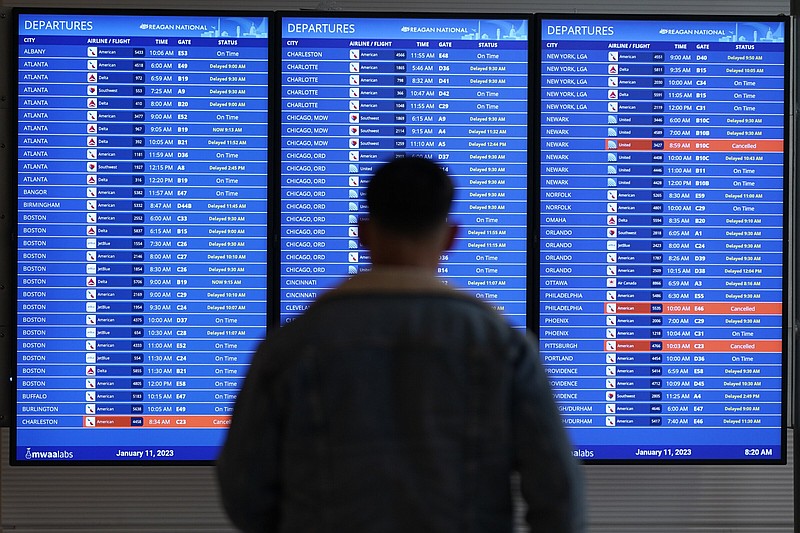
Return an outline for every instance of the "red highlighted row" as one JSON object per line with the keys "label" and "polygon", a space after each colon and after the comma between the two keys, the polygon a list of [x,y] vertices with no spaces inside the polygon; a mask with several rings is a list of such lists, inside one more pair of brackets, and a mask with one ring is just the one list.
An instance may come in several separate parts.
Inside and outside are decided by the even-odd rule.
{"label": "red highlighted row", "polygon": [[126,428],[135,427],[141,427],[156,428],[160,427],[171,428],[179,427],[184,428],[224,428],[230,426],[231,416],[211,416],[205,415],[171,416],[143,416],[139,417],[125,416],[84,416],[83,427],[122,427]]}
{"label": "red highlighted row", "polygon": [[[743,352],[776,353],[782,353],[782,340],[660,340],[656,341],[650,340],[605,340],[604,351],[623,352],[648,352],[652,351],[665,352],[718,352],[722,353]],[[653,349],[653,342],[660,343],[661,349]]]}
{"label": "red highlighted row", "polygon": [[606,314],[671,314],[706,315],[782,315],[782,303],[778,302],[744,303],[720,302],[689,303],[675,302],[659,302],[655,305],[661,305],[661,312],[652,312],[653,302],[606,302],[604,308]]}
{"label": "red highlighted row", "polygon": [[606,139],[605,145],[607,150],[646,151],[653,152],[653,141],[663,142],[662,150],[669,151],[712,152],[771,152],[782,153],[784,149],[784,141],[780,139],[762,139],[754,140],[736,139],[732,140],[704,139]]}

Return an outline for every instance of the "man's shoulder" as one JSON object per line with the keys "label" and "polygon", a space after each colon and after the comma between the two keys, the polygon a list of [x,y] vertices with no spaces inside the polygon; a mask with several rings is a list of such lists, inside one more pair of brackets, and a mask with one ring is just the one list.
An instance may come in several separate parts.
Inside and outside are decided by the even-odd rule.
{"label": "man's shoulder", "polygon": [[463,292],[450,289],[446,290],[387,291],[333,291],[310,306],[307,312],[289,325],[286,329],[287,340],[304,343],[312,342],[309,337],[331,337],[360,339],[381,335],[395,336],[402,332],[446,338],[453,337],[499,342],[520,342],[525,335],[511,326],[503,315],[483,301]]}
{"label": "man's shoulder", "polygon": [[501,313],[483,301],[466,292],[454,289],[433,276],[418,273],[384,269],[378,272],[359,274],[338,287],[323,294],[305,310],[303,314],[279,328],[271,330],[259,353],[279,362],[297,361],[303,358],[303,354],[326,353],[337,347],[387,342],[401,338],[418,342],[432,342],[455,346],[495,346],[501,351],[517,351],[527,340],[524,333],[512,327]]}
{"label": "man's shoulder", "polygon": [[535,343],[522,332],[512,327],[503,316],[480,300],[457,291],[419,291],[411,293],[370,291],[332,293],[312,304],[306,312],[291,322],[269,333],[254,358],[262,378],[271,381],[295,374],[294,370],[305,367],[303,361],[310,363],[332,357],[343,362],[352,353],[379,350],[375,353],[414,345],[418,350],[432,349],[438,353],[481,353],[494,360],[515,361],[522,353],[535,352]]}
{"label": "man's shoulder", "polygon": [[353,290],[342,291],[334,290],[320,298],[310,306],[308,310],[297,322],[316,321],[320,315],[340,313],[345,309],[352,310],[375,308],[383,308],[387,313],[396,312],[415,312],[423,315],[446,309],[457,315],[450,315],[454,318],[460,314],[468,314],[478,316],[491,321],[498,320],[503,321],[502,315],[484,302],[466,293],[448,288],[444,290],[427,290],[421,289],[410,291],[389,290],[351,291]]}

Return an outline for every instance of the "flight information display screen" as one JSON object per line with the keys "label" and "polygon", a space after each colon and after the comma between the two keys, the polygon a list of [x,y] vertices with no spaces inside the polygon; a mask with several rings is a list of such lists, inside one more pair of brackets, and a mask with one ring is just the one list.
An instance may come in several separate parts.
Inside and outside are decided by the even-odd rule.
{"label": "flight information display screen", "polygon": [[539,32],[539,163],[540,185],[539,316],[540,348],[562,415],[576,446],[575,455],[586,460],[699,461],[780,461],[784,460],[786,232],[786,19],[738,20],[577,19],[566,16],[537,18]]}
{"label": "flight information display screen", "polygon": [[448,170],[457,188],[452,219],[462,227],[456,246],[442,257],[439,274],[448,283],[488,302],[518,328],[526,326],[528,90],[528,21],[524,18],[458,18],[436,19],[409,18],[285,16],[280,20],[280,215],[280,320],[286,323],[302,313],[318,295],[369,266],[369,256],[359,245],[357,221],[365,212],[365,182],[381,164],[393,158],[415,155],[432,158]]}
{"label": "flight information display screen", "polygon": [[17,13],[18,51],[18,235],[16,401],[12,462],[214,460],[222,440],[251,354],[266,329],[268,19],[264,17],[72,12],[68,13]]}

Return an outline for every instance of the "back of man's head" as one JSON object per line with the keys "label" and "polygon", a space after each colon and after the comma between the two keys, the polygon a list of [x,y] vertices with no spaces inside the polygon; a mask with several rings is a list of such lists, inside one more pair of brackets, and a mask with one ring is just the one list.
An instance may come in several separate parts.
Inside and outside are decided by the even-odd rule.
{"label": "back of man's head", "polygon": [[409,236],[421,236],[439,227],[446,222],[452,202],[454,190],[453,183],[445,171],[435,163],[422,157],[407,157],[393,160],[379,168],[367,186],[366,197],[370,220],[382,228],[397,234]]}

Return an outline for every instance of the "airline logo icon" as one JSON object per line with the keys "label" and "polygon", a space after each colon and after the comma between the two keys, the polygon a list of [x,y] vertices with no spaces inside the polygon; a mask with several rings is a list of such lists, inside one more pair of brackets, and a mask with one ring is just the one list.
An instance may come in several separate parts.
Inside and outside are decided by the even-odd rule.
{"label": "airline logo icon", "polygon": [[87,85],[87,93],[89,96],[93,96],[97,95],[98,91],[98,90],[97,86],[93,85],[89,85],[88,87]]}
{"label": "airline logo icon", "polygon": [[87,107],[91,109],[96,109],[97,107],[97,99],[95,98],[88,98],[87,101]]}
{"label": "airline logo icon", "polygon": [[87,111],[87,120],[90,121],[97,121],[98,119],[97,112],[95,111]]}
{"label": "airline logo icon", "polygon": [[87,172],[96,172],[97,170],[97,163],[93,161],[88,161],[86,167]]}
{"label": "airline logo icon", "polygon": [[357,111],[361,108],[360,107],[359,101],[355,100],[351,100],[349,103],[349,109],[352,111]]}
{"label": "airline logo icon", "polygon": [[616,354],[612,353],[607,353],[606,356],[606,363],[609,364],[616,364]]}
{"label": "airline logo icon", "polygon": [[88,47],[87,50],[87,56],[89,57],[93,57],[93,58],[98,56],[98,51],[97,47]]}
{"label": "airline logo icon", "polygon": [[87,197],[92,198],[96,198],[97,196],[97,188],[95,187],[87,187],[86,193]]}
{"label": "airline logo icon", "polygon": [[88,175],[87,176],[87,184],[89,185],[93,185],[97,184],[97,176],[95,175],[90,175],[92,174]]}
{"label": "airline logo icon", "polygon": [[615,414],[616,410],[616,408],[615,404],[606,404],[606,413],[609,414]]}
{"label": "airline logo icon", "polygon": [[608,77],[608,86],[611,87],[618,87],[619,83],[618,77],[614,76],[610,76],[612,77]]}
{"label": "airline logo icon", "polygon": [[611,100],[617,100],[619,96],[618,95],[618,91],[615,89],[610,89],[612,90],[608,90],[608,99]]}
{"label": "airline logo icon", "polygon": [[85,388],[88,389],[96,389],[96,379],[94,378],[87,378],[85,381]]}
{"label": "airline logo icon", "polygon": [[88,72],[87,75],[87,82],[90,83],[94,83],[98,81],[97,74],[94,72]]}
{"label": "airline logo icon", "polygon": [[97,137],[89,136],[91,137],[87,137],[87,146],[93,147],[97,146]]}
{"label": "airline logo icon", "polygon": [[86,274],[92,275],[96,275],[97,273],[97,267],[96,263],[88,263],[86,266]]}
{"label": "airline logo icon", "polygon": [[360,72],[360,64],[356,62],[351,62],[349,66],[350,70],[348,70],[352,73],[356,73]]}
{"label": "airline logo icon", "polygon": [[87,210],[96,210],[97,208],[97,204],[96,200],[87,200]]}
{"label": "airline logo icon", "polygon": [[350,79],[349,85],[359,85],[360,83],[360,78],[358,74],[351,74],[349,79]]}
{"label": "airline logo icon", "polygon": [[358,262],[358,256],[359,258],[358,252],[348,252],[348,262],[354,263]]}
{"label": "airline logo icon", "polygon": [[349,145],[351,149],[355,149],[359,148],[360,143],[358,138],[351,138],[349,144]]}
{"label": "airline logo icon", "polygon": [[97,304],[96,301],[87,301],[85,306],[86,308],[86,312],[89,313],[96,313],[97,308]]}
{"label": "airline logo icon", "polygon": [[89,376],[95,376],[96,374],[96,366],[92,366],[94,365],[90,366],[86,366],[85,371],[86,375]]}
{"label": "airline logo icon", "polygon": [[90,124],[87,124],[87,133],[93,134],[97,132],[97,125],[92,123],[88,123]]}
{"label": "airline logo icon", "polygon": [[86,286],[89,287],[95,287],[97,286],[97,282],[96,277],[91,276],[86,278]]}
{"label": "airline logo icon", "polygon": [[84,427],[96,427],[96,423],[95,418],[94,416],[85,416],[84,419]]}
{"label": "airline logo icon", "polygon": [[358,187],[359,185],[359,176],[349,176],[349,186],[352,187]]}
{"label": "airline logo icon", "polygon": [[88,61],[87,59],[87,69],[90,70],[97,70],[98,68],[98,64],[97,60],[93,59],[89,59]]}
{"label": "airline logo icon", "polygon": [[349,118],[350,123],[358,123],[360,119],[360,117],[359,113],[350,113]]}
{"label": "airline logo icon", "polygon": [[608,61],[612,61],[614,62],[619,61],[619,53],[615,51],[609,51],[608,54]]}
{"label": "airline logo icon", "polygon": [[360,50],[356,49],[351,49],[349,52],[349,56],[350,60],[356,60],[360,59]]}
{"label": "airline logo icon", "polygon": [[349,129],[349,131],[350,135],[355,136],[359,135],[360,131],[360,126],[356,125],[351,125]]}
{"label": "airline logo icon", "polygon": [[92,402],[96,401],[96,392],[94,391],[86,391],[85,397],[87,402]]}
{"label": "airline logo icon", "polygon": [[97,245],[96,238],[87,238],[86,241],[86,247],[90,249],[93,249],[97,247]]}
{"label": "airline logo icon", "polygon": [[350,87],[349,94],[350,98],[358,98],[360,95],[360,89],[357,87]]}
{"label": "airline logo icon", "polygon": [[[96,291],[96,289],[87,289],[86,292],[86,299],[89,300],[96,300],[97,296]],[[93,349],[95,348],[90,348]]]}
{"label": "airline logo icon", "polygon": [[609,64],[608,67],[608,74],[612,74],[614,75],[619,73],[619,70],[617,65],[615,64]]}
{"label": "airline logo icon", "polygon": [[86,154],[87,159],[93,159],[91,160],[97,159],[97,150],[95,149],[87,149]]}
{"label": "airline logo icon", "polygon": [[616,421],[615,416],[611,415],[610,416],[606,416],[606,426],[609,427],[616,427]]}

